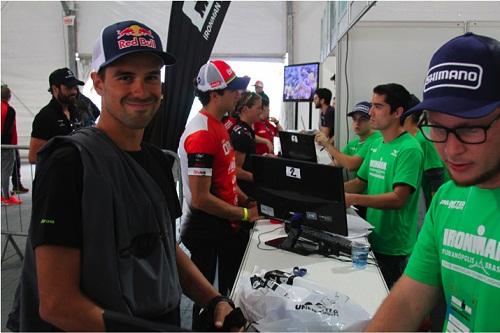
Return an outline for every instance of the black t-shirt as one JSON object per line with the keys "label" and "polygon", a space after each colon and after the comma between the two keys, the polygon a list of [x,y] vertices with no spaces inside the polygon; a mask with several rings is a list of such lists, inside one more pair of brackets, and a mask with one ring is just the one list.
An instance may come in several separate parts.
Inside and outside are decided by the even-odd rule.
{"label": "black t-shirt", "polygon": [[329,136],[333,138],[334,132],[334,120],[335,110],[332,106],[328,106],[327,110],[323,113],[324,112],[320,112],[320,126],[329,128],[330,130]]}
{"label": "black t-shirt", "polygon": [[[244,122],[239,119],[237,123],[232,129],[230,137],[232,145],[235,150],[246,154],[244,163],[242,169],[253,173],[253,169],[251,159],[251,154],[256,154],[256,150],[255,133],[251,126]],[[237,182],[242,191],[247,195],[255,199],[255,191],[254,184],[240,179],[238,179]]]}
{"label": "black t-shirt", "polygon": [[238,120],[237,124],[233,127],[231,133],[230,137],[232,146],[235,150],[246,154],[246,156],[243,167],[244,170],[251,171],[250,154],[256,154],[256,148],[255,133],[251,126],[245,122]]}
{"label": "black t-shirt", "polygon": [[82,127],[81,120],[76,109],[72,107],[69,108],[70,114],[70,119],[68,120],[63,111],[62,107],[56,99],[52,98],[50,102],[43,108],[40,111],[33,120],[31,137],[32,137],[48,141],[50,139],[56,136],[63,135],[67,135],[79,128]]}
{"label": "black t-shirt", "polygon": [[[58,245],[81,249],[82,243],[82,208],[81,204],[82,192],[83,167],[78,149],[73,144],[67,144],[55,150],[39,168],[34,182],[32,220],[31,224],[32,232],[32,248],[43,244]],[[169,156],[147,143],[143,143],[140,152],[127,152],[133,159],[141,165],[160,187],[165,197],[172,220],[172,230],[175,230],[175,219],[182,214],[172,174],[173,157]]]}

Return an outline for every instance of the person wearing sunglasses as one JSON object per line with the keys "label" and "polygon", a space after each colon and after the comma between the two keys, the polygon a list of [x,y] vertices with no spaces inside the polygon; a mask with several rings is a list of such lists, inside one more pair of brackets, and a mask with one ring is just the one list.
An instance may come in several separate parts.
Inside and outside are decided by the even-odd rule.
{"label": "person wearing sunglasses", "polygon": [[446,42],[432,57],[424,87],[423,102],[409,110],[407,115],[424,109],[424,118],[419,127],[427,140],[432,141],[448,169],[452,180],[441,186],[433,199],[418,240],[405,271],[377,312],[367,329],[371,331],[415,331],[422,320],[433,307],[442,292],[448,305],[442,330],[451,331],[500,331],[500,318],[497,313],[500,306],[500,176],[500,91],[498,83],[500,76],[500,41],[470,32]]}

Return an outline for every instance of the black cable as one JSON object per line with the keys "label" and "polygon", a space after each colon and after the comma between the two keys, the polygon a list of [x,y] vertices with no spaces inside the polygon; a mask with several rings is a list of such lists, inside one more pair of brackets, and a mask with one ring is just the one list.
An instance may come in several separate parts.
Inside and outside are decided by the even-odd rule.
{"label": "black cable", "polygon": [[282,225],[272,230],[262,233],[261,232],[258,236],[258,241],[257,248],[261,250],[270,251],[274,251],[279,250],[276,248],[272,248],[274,247],[268,248],[264,248],[260,247],[261,241],[261,236],[267,234],[272,233],[282,228],[284,228],[284,226]]}

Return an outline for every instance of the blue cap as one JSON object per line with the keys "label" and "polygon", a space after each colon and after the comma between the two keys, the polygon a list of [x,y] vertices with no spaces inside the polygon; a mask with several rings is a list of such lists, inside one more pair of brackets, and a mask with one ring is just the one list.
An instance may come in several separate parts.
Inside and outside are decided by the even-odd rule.
{"label": "blue cap", "polygon": [[364,101],[363,102],[357,103],[352,110],[352,111],[347,114],[347,116],[352,116],[356,113],[359,113],[368,118],[370,118],[369,111],[372,105],[368,102]]}
{"label": "blue cap", "polygon": [[443,113],[462,118],[480,118],[488,115],[500,106],[500,89],[498,85],[500,74],[500,42],[495,39],[470,33],[466,33],[449,41],[437,50],[431,60],[424,86],[423,95],[423,101],[419,104],[407,111],[405,115],[422,110],[426,110]]}
{"label": "blue cap", "polygon": [[163,51],[161,40],[158,34],[147,26],[139,22],[130,20],[113,24],[103,29],[98,40],[96,41],[93,52],[92,63],[92,68],[97,71],[126,55],[139,52],[150,52],[162,59],[164,65],[171,65],[175,64],[175,56]]}

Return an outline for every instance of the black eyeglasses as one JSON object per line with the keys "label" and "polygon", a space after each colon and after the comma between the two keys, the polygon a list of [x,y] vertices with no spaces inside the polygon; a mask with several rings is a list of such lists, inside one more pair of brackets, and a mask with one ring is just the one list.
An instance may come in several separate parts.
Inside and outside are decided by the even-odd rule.
{"label": "black eyeglasses", "polygon": [[460,142],[467,144],[479,144],[484,143],[487,139],[487,132],[500,117],[500,115],[495,118],[489,125],[483,126],[469,126],[450,128],[437,125],[429,125],[426,114],[418,126],[420,128],[423,135],[428,141],[439,143],[443,143],[447,141],[449,133],[453,133]]}

